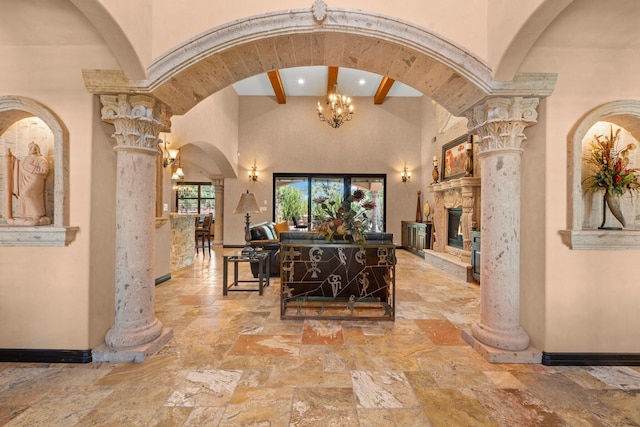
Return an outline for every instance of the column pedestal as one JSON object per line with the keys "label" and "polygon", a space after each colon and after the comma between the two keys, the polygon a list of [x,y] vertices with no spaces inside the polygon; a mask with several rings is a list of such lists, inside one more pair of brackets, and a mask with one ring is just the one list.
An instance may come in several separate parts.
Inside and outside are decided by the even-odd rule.
{"label": "column pedestal", "polygon": [[542,352],[537,348],[530,346],[523,350],[519,351],[507,351],[484,344],[475,338],[470,330],[462,330],[462,339],[466,342],[486,360],[490,363],[503,364],[540,364],[542,361]]}

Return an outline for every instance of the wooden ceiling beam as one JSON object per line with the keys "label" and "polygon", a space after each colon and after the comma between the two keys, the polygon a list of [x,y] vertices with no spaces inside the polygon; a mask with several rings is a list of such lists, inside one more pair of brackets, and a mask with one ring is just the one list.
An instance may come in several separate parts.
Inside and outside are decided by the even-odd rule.
{"label": "wooden ceiling beam", "polygon": [[268,77],[272,86],[273,90],[279,104],[286,104],[286,96],[280,75],[278,70],[273,70],[267,72]]}
{"label": "wooden ceiling beam", "polygon": [[329,66],[328,69],[327,91],[327,95],[328,95],[334,92],[337,83],[338,77],[338,69],[340,68],[333,66]]}
{"label": "wooden ceiling beam", "polygon": [[382,79],[380,84],[374,96],[374,104],[379,105],[383,103],[389,91],[395,82],[395,80],[391,78],[384,76]]}

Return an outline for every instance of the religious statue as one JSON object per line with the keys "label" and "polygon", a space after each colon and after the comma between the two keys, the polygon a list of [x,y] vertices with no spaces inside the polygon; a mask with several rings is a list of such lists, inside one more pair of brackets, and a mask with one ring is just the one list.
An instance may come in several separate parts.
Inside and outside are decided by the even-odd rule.
{"label": "religious statue", "polygon": [[[5,216],[8,224],[17,225],[48,225],[52,222],[46,215],[45,202],[44,198],[45,180],[49,170],[49,166],[45,157],[40,153],[40,148],[34,141],[28,145],[28,155],[20,161],[7,149],[5,176]],[[21,216],[17,218],[13,218],[13,194],[18,198],[18,210]]]}

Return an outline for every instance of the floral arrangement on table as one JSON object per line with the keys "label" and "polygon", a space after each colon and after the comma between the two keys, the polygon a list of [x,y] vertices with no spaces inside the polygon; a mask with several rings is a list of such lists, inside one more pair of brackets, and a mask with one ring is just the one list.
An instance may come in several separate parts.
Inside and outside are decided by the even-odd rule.
{"label": "floral arrangement on table", "polygon": [[329,200],[325,197],[313,199],[314,203],[319,204],[326,215],[317,226],[316,232],[331,242],[335,240],[336,236],[340,236],[346,240],[351,240],[358,244],[362,244],[366,243],[365,236],[365,223],[368,219],[367,212],[375,208],[375,203],[364,200],[365,193],[361,190],[357,190],[348,196],[340,203],[335,200]]}
{"label": "floral arrangement on table", "polygon": [[614,135],[612,128],[609,136],[595,136],[589,147],[588,156],[584,159],[592,167],[593,175],[587,177],[583,182],[587,191],[595,192],[600,190],[604,190],[606,195],[615,197],[624,195],[627,190],[634,191],[640,189],[640,182],[638,182],[638,175],[640,169],[636,168],[628,168],[629,160],[629,153],[636,148],[635,144],[630,143],[620,150],[616,147],[619,137],[621,129],[618,129]]}

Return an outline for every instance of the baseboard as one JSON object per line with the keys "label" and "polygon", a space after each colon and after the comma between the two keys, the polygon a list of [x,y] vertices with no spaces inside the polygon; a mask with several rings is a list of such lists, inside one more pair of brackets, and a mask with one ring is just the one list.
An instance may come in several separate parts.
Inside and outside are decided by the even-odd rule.
{"label": "baseboard", "polygon": [[543,352],[542,359],[542,364],[549,366],[640,366],[640,354],[622,353],[555,353]]}
{"label": "baseboard", "polygon": [[162,283],[171,279],[171,275],[170,273],[155,279],[155,284],[157,287],[157,285]]}
{"label": "baseboard", "polygon": [[92,350],[62,350],[40,349],[0,349],[0,362],[42,363],[92,363]]}

